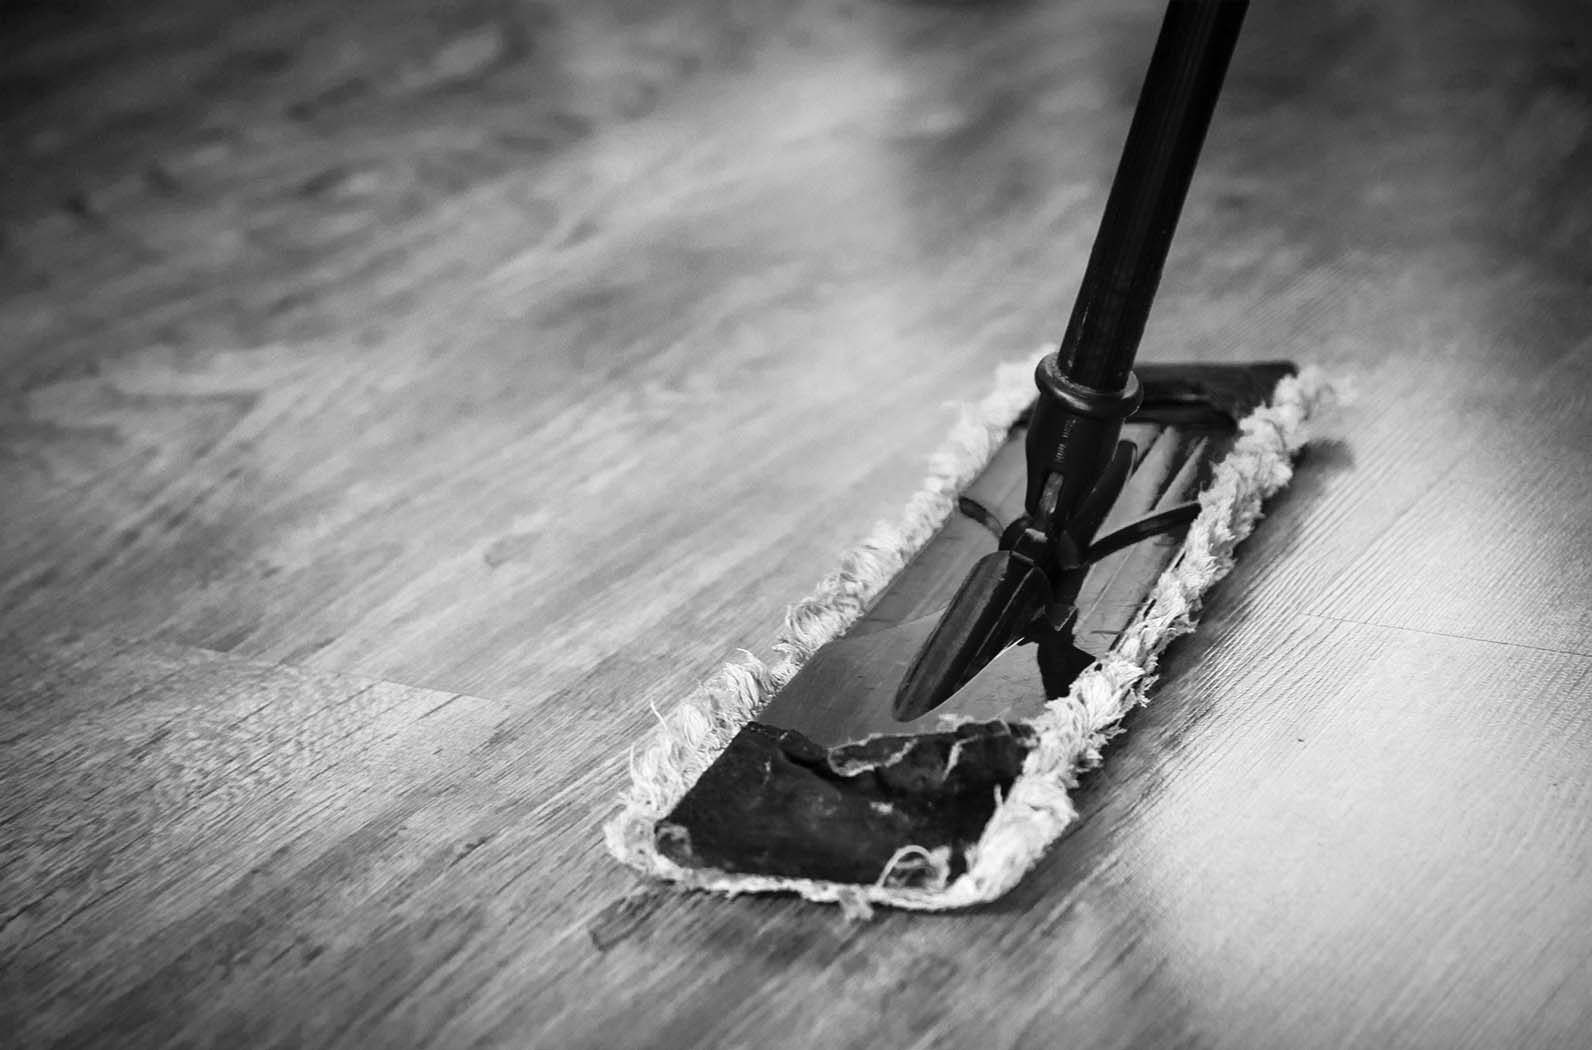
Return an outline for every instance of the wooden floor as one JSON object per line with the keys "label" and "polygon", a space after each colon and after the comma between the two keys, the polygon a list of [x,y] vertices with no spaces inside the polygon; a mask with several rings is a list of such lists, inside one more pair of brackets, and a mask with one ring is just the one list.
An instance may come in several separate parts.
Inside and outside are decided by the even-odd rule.
{"label": "wooden floor", "polygon": [[8,1046],[605,1047],[1583,1047],[1592,1023],[1592,40],[1579,2],[1259,4],[1250,16],[1145,341],[1145,360],[1295,358],[1355,377],[1360,397],[1329,425],[1158,688],[1080,792],[1084,818],[1010,898],[969,915],[881,915],[866,926],[791,898],[719,900],[651,890],[608,858],[597,831],[626,778],[626,750],[695,682],[738,648],[766,649],[784,608],[912,492],[955,401],[978,397],[994,366],[1061,332],[1158,22],[1157,3],[698,0],[150,2],[10,5],[0,101],[0,1026]]}

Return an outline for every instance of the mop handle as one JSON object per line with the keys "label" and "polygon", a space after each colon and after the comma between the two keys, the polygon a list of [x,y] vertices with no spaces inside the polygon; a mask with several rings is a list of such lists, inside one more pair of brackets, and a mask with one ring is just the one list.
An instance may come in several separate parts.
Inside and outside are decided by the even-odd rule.
{"label": "mop handle", "polygon": [[1118,391],[1125,386],[1161,276],[1168,251],[1248,5],[1248,0],[1174,0],[1168,5],[1072,314],[1058,354],[1058,370],[1071,383],[1104,391]]}
{"label": "mop handle", "polygon": [[1047,355],[1035,372],[1039,391],[1025,437],[1027,466],[1026,515],[1006,528],[998,550],[976,563],[906,670],[894,697],[893,712],[902,722],[919,717],[943,703],[1010,643],[1021,638],[1040,641],[1041,653],[1070,653],[1077,600],[1095,533],[1132,470],[1132,445],[1119,444],[1123,421],[1139,407],[1141,388],[1131,369],[1176,224],[1247,6],[1247,0],[1170,0],[1067,332],[1058,352]]}
{"label": "mop handle", "polygon": [[1247,8],[1247,0],[1172,0],[1167,9],[1069,324],[1058,351],[1045,357],[1036,371],[1038,396],[1026,440],[1028,472],[1025,506],[1034,523],[1050,536],[1072,519],[1113,457],[1123,421],[1139,406],[1140,389],[1131,369],[1197,160]]}

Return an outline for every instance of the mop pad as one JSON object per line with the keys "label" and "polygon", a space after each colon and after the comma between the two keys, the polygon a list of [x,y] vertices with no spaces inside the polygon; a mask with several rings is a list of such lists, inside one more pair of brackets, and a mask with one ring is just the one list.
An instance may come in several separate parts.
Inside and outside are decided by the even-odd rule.
{"label": "mop pad", "polygon": [[955,909],[996,899],[1013,887],[1063,833],[1076,814],[1069,796],[1082,772],[1100,763],[1102,748],[1130,709],[1146,702],[1160,655],[1172,640],[1193,630],[1205,592],[1232,569],[1235,549],[1261,518],[1263,501],[1289,483],[1293,458],[1306,441],[1308,420],[1332,395],[1331,386],[1314,369],[1281,378],[1265,403],[1237,421],[1236,437],[1200,492],[1198,516],[1140,608],[1104,655],[1077,675],[1066,693],[1048,700],[1037,717],[1012,723],[1025,737],[1021,767],[954,872],[949,849],[902,842],[872,882],[862,883],[684,865],[671,858],[669,815],[740,732],[824,645],[841,638],[958,508],[958,499],[996,454],[1033,398],[1032,359],[1001,366],[989,395],[967,409],[933,458],[921,490],[908,501],[899,521],[880,524],[811,595],[790,609],[783,632],[766,660],[747,654],[723,667],[660,719],[654,735],[631,751],[630,785],[604,831],[609,850],[623,863],[684,888],[726,893],[793,892],[814,901],[837,903],[854,915],[867,915],[875,904],[922,911]]}

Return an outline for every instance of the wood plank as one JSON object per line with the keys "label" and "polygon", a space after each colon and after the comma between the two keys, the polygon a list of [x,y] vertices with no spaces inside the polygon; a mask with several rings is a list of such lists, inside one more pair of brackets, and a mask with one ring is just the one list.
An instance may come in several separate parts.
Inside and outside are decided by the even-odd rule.
{"label": "wood plank", "polygon": [[1495,413],[1515,416],[1481,430],[1467,446],[1465,462],[1440,476],[1362,556],[1359,571],[1325,590],[1313,607],[1326,616],[1585,654],[1592,631],[1592,563],[1585,537],[1586,522],[1592,521],[1592,482],[1584,463],[1592,439],[1592,366],[1591,341],[1540,377],[1529,378]]}
{"label": "wood plank", "polygon": [[[141,971],[168,964],[186,947],[184,938],[294,880],[349,838],[403,835],[385,814],[411,791],[488,740],[509,712],[505,704],[346,677],[103,639],[92,673],[69,683],[64,697],[96,696],[100,703],[60,724],[11,735],[0,749],[7,774],[0,809],[6,844],[0,869],[0,897],[7,901],[2,944],[8,958],[6,1027],[27,1042],[68,1031],[85,1010],[136,985],[137,973],[124,964],[137,957]],[[354,894],[360,869],[345,866],[336,891]],[[14,659],[48,660],[59,650],[47,643]]]}

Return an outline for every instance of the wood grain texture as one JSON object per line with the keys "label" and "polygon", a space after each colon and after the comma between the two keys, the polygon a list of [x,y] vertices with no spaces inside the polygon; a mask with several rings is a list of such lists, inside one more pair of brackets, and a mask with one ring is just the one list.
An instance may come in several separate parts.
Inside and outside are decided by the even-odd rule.
{"label": "wood grain texture", "polygon": [[1580,1047],[1592,1022],[1592,765],[1588,403],[1592,396],[1592,44],[1579,3],[1257,5],[1245,29],[1145,339],[1147,360],[1312,360],[1356,377],[1360,397],[1330,423],[1158,687],[1079,794],[1083,819],[1011,898],[965,916],[884,916],[864,927],[795,900],[685,897],[644,887],[607,858],[595,831],[625,777],[626,750],[666,708],[737,647],[764,649],[787,605],[911,493],[957,402],[980,394],[992,367],[1061,331],[1154,35],[1159,5],[721,0],[332,4],[322,0],[13,6],[0,89],[0,1028],[19,1046],[1041,1047]]}

